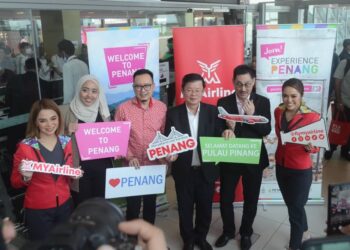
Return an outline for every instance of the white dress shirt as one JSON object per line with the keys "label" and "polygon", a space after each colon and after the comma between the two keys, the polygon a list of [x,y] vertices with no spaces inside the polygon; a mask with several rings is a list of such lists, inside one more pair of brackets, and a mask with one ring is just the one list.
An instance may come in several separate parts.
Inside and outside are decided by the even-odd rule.
{"label": "white dress shirt", "polygon": [[[191,136],[197,140],[198,134],[199,115],[200,111],[200,103],[199,105],[196,114],[194,114],[190,111],[188,107],[186,106],[189,123],[191,134]],[[193,150],[192,161],[192,166],[199,166],[201,165],[198,152],[198,146]]]}

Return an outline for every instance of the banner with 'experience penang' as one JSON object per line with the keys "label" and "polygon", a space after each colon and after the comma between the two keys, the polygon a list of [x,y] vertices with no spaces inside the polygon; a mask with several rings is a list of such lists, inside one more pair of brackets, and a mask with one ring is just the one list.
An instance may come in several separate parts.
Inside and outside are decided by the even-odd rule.
{"label": "banner with 'experience penang'", "polygon": [[[290,24],[286,25],[257,25],[257,72],[256,89],[257,93],[269,98],[271,105],[271,114],[273,114],[274,110],[282,101],[282,85],[284,81],[290,78],[297,78],[303,81],[304,85],[304,94],[303,99],[308,107],[320,113],[323,118],[326,118],[328,96],[332,59],[336,33],[336,25],[328,24]],[[265,140],[266,147],[269,155],[270,165],[264,172],[263,180],[261,188],[260,199],[266,201],[282,201],[282,197],[275,176],[275,161],[274,156],[277,145],[277,138],[273,128],[271,133]],[[311,187],[309,198],[311,200],[321,200],[322,164],[320,158],[320,154],[312,154],[313,164],[313,183]],[[271,124],[274,129],[275,123],[272,115]]]}
{"label": "banner with 'experience penang'", "polygon": [[139,69],[145,68],[151,70],[154,75],[154,81],[156,85],[154,96],[159,98],[159,30],[154,28],[137,27],[133,28],[124,28],[92,29],[87,30],[87,37],[89,61],[90,73],[97,77],[104,89],[107,99],[108,104],[110,108],[114,108],[126,100],[134,96],[132,85],[134,72]]}

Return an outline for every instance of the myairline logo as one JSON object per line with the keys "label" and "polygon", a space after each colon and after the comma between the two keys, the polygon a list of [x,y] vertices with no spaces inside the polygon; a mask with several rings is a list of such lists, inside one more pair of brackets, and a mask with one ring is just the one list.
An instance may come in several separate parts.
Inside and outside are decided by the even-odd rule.
{"label": "myairline logo", "polygon": [[216,72],[217,69],[221,61],[222,60],[218,60],[210,64],[210,65],[198,60],[197,61],[202,70],[201,76],[202,76],[205,82],[209,84],[213,83],[216,84],[220,84],[221,82]]}

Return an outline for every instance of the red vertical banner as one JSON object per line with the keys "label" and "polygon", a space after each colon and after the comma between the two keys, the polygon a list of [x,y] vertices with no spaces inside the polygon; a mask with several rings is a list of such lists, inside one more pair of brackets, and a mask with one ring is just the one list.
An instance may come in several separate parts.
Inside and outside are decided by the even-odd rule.
{"label": "red vertical banner", "polygon": [[[232,81],[233,73],[233,69],[237,66],[244,63],[244,28],[241,24],[237,26],[214,26],[206,27],[174,28],[173,31],[174,56],[175,64],[176,96],[176,106],[184,101],[181,92],[181,84],[183,76],[189,73],[197,73],[202,75],[206,83],[205,93],[202,100],[207,103],[216,105],[219,98],[229,95],[233,92],[234,88]],[[243,201],[242,185],[241,181],[236,189],[235,201]],[[214,202],[219,202],[220,183],[218,180],[215,184]]]}
{"label": "red vertical banner", "polygon": [[233,70],[237,65],[243,64],[244,60],[244,27],[241,25],[237,26],[217,26],[203,27],[177,28],[173,29],[174,56],[175,60],[176,94],[176,103],[177,105],[183,102],[183,98],[181,95],[181,83],[183,76],[189,73],[197,73],[202,75],[206,83],[206,87],[203,99],[204,102],[216,105],[218,99],[231,94],[233,90],[232,78]]}

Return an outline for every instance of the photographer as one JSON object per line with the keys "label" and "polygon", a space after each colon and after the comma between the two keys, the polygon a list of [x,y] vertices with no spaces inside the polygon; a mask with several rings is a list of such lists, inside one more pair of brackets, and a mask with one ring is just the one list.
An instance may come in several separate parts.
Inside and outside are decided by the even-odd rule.
{"label": "photographer", "polygon": [[99,197],[83,201],[74,211],[67,222],[57,225],[50,233],[47,238],[41,241],[32,241],[22,247],[23,250],[50,250],[55,249],[68,250],[122,250],[135,249],[135,245],[140,245],[142,249],[157,250],[166,250],[167,248],[163,232],[158,228],[140,219],[124,222],[125,219],[123,211],[116,205]]}
{"label": "photographer", "polygon": [[157,227],[152,225],[146,221],[139,219],[134,220],[126,222],[121,222],[118,226],[119,230],[129,235],[138,235],[138,244],[142,246],[143,249],[154,250],[163,250],[167,249],[166,242],[163,231]]}

